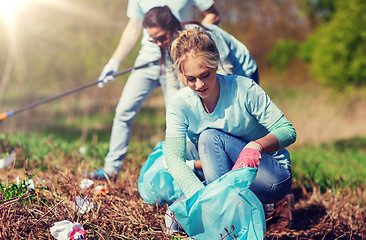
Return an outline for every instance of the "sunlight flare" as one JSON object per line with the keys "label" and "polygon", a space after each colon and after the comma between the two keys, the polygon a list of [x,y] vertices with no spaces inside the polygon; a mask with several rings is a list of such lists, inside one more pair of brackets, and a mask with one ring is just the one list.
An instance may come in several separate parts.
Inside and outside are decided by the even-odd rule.
{"label": "sunlight flare", "polygon": [[7,23],[10,23],[12,20],[16,12],[26,1],[27,0],[0,0],[0,13],[4,18]]}

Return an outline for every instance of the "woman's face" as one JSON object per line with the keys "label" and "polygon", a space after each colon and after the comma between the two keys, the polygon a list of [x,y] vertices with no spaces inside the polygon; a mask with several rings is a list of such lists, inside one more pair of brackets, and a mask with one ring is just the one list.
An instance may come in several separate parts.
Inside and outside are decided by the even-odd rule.
{"label": "woman's face", "polygon": [[180,74],[184,84],[188,86],[195,92],[204,100],[213,100],[218,99],[220,90],[219,85],[216,74],[217,68],[209,68],[204,65],[201,59],[188,56],[183,62],[182,61]]}
{"label": "woman's face", "polygon": [[158,27],[146,27],[146,29],[150,37],[149,41],[150,41],[157,44],[160,47],[166,50],[168,49],[169,44],[171,35],[169,31],[163,30],[162,28]]}

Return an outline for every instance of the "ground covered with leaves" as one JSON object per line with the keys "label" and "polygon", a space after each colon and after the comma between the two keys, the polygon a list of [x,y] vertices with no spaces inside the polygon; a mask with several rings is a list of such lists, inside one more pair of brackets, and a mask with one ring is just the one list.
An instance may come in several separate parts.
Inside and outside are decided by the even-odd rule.
{"label": "ground covered with leaves", "polygon": [[[131,172],[129,164],[125,164],[123,172],[115,182],[101,181],[95,181],[93,187],[83,190],[79,185],[83,178],[77,169],[75,173],[70,167],[66,170],[56,169],[26,177],[23,169],[18,170],[12,169],[0,169],[2,188],[0,207],[0,239],[53,239],[49,229],[57,222],[64,220],[80,223],[84,228],[87,239],[182,239],[188,236],[171,235],[167,234],[164,222],[164,216],[167,206],[152,206],[145,203],[139,195],[137,187],[138,172]],[[277,239],[281,240],[298,239],[366,239],[366,210],[361,208],[354,196],[354,191],[338,193],[331,192],[321,193],[315,188],[311,191],[300,189],[292,189],[296,197],[296,202],[294,212],[294,221],[291,228],[268,231],[266,235],[267,239]],[[90,201],[94,203],[94,208],[82,214],[75,209],[75,200],[77,196],[84,197],[88,196]],[[13,184],[18,176],[22,179],[32,179],[35,184],[35,190],[26,190]],[[97,193],[95,191],[97,185],[105,186],[104,191]],[[10,188],[13,192],[9,195]],[[7,189],[8,195],[4,196]]]}

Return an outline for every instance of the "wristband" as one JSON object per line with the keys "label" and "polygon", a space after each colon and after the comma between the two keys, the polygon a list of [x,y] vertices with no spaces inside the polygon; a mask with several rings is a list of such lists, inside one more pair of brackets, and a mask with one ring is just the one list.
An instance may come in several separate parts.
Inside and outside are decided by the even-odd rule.
{"label": "wristband", "polygon": [[250,148],[258,150],[260,154],[262,152],[263,148],[261,144],[255,141],[252,141],[248,143],[244,148]]}
{"label": "wristband", "polygon": [[195,160],[190,160],[186,161],[186,163],[191,170],[195,171],[196,169],[195,164]]}
{"label": "wristband", "polygon": [[263,145],[257,141],[256,140],[252,142],[258,143],[261,147],[261,150],[263,150]]}

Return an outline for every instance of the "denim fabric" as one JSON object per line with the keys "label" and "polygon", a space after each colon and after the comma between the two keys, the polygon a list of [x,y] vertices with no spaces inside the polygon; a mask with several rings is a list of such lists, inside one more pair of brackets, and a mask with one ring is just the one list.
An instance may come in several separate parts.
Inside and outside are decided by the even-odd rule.
{"label": "denim fabric", "polygon": [[[202,166],[205,179],[208,184],[231,170],[237,159],[241,151],[247,143],[246,141],[218,130],[214,129],[207,129],[201,133],[198,142],[198,151]],[[291,169],[290,167],[287,168],[279,163],[271,154],[262,154],[261,162],[258,167],[257,175],[249,189],[253,191],[262,203],[273,203],[278,201],[284,197],[290,191],[292,182]]]}
{"label": "denim fabric", "polygon": [[[160,65],[154,64],[144,68],[132,71],[123,89],[123,91],[115,111],[115,115],[111,132],[109,151],[105,159],[104,171],[109,174],[116,174],[122,167],[123,161],[127,152],[132,128],[132,123],[134,118],[140,109],[143,103],[152,92],[154,90],[160,86],[162,86],[164,96],[166,96],[166,82],[165,73],[162,73]],[[137,66],[144,63],[137,61],[135,65]]]}

